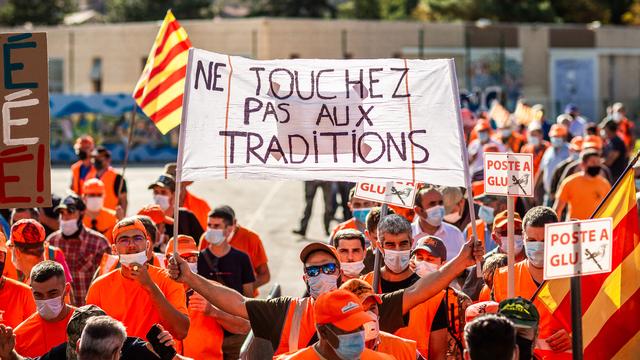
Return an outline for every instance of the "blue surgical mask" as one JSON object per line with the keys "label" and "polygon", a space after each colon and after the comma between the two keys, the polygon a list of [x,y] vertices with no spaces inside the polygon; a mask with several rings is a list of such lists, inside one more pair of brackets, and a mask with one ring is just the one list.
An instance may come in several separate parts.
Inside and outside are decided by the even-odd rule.
{"label": "blue surgical mask", "polygon": [[562,146],[564,143],[564,139],[559,137],[551,137],[550,140],[551,144],[554,148],[558,148]]}
{"label": "blue surgical mask", "polygon": [[483,205],[479,207],[478,213],[478,217],[488,224],[492,224],[494,219],[494,209],[490,207]]}
{"label": "blue surgical mask", "polygon": [[478,138],[482,144],[488,141],[489,139],[489,133],[486,131],[480,131],[482,132],[478,132]]}
{"label": "blue surgical mask", "polygon": [[444,206],[440,205],[437,205],[426,210],[427,215],[426,222],[430,225],[435,227],[439,227],[441,224],[445,213]]}
{"label": "blue surgical mask", "polygon": [[359,209],[354,209],[353,212],[353,216],[358,222],[362,223],[366,223],[366,219],[371,210],[371,208],[363,208]]}
{"label": "blue surgical mask", "polygon": [[525,250],[527,257],[531,263],[533,265],[538,268],[542,268],[544,264],[544,242],[536,241],[525,241]]}
{"label": "blue surgical mask", "polygon": [[536,146],[538,146],[540,143],[540,138],[536,136],[528,136],[528,141],[531,145]]}
{"label": "blue surgical mask", "polygon": [[[518,254],[522,251],[524,244],[523,238],[522,235],[514,235],[514,239],[515,249],[514,253],[517,255]],[[502,245],[499,247],[504,251],[502,252],[507,253],[509,248],[508,237],[504,236],[502,238],[501,236],[501,241]]]}
{"label": "blue surgical mask", "polygon": [[[358,332],[340,335],[335,334],[339,341],[339,345],[334,350],[340,359],[344,360],[359,359],[365,347],[365,340],[364,331],[360,331]],[[332,330],[329,331],[333,332]]]}
{"label": "blue surgical mask", "polygon": [[640,192],[640,178],[636,178],[638,179],[635,179],[636,192]]}

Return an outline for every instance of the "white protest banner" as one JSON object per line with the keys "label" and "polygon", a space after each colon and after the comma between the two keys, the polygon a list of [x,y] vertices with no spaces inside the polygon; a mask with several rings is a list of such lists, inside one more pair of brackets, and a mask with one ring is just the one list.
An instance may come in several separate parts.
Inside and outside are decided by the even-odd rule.
{"label": "white protest banner", "polygon": [[356,60],[333,60],[301,59],[260,61],[220,54],[192,48],[189,55],[181,131],[178,178],[184,181],[237,178],[248,179],[279,179],[361,181],[384,182],[396,180],[454,186],[465,186],[456,78],[452,60],[408,60],[404,59]]}
{"label": "white protest banner", "polygon": [[389,204],[407,208],[413,208],[415,197],[415,187],[413,183],[407,182],[393,182],[383,183],[361,182],[356,185],[354,196],[359,198],[377,202]]}
{"label": "white protest banner", "polygon": [[545,256],[544,271],[544,280],[610,272],[612,265],[612,218],[598,219],[549,224],[545,224],[545,233],[544,252]]}
{"label": "white protest banner", "polygon": [[533,159],[532,154],[508,153],[498,153],[486,152],[484,155],[484,188],[485,193],[493,195],[510,196],[533,197],[534,182],[533,175]]}

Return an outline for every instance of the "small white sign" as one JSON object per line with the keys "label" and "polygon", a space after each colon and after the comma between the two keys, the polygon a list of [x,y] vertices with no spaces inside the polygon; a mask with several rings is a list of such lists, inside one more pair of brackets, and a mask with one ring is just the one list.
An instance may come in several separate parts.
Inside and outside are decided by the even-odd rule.
{"label": "small white sign", "polygon": [[532,154],[498,153],[486,152],[484,155],[484,192],[487,194],[505,196],[533,197],[534,182],[533,165],[533,158]]}
{"label": "small white sign", "polygon": [[413,208],[415,197],[415,187],[413,183],[409,182],[391,182],[387,183],[365,182],[358,182],[354,196],[359,198],[398,206],[408,208]]}
{"label": "small white sign", "polygon": [[544,257],[545,255],[544,274],[544,280],[610,272],[612,267],[612,218],[587,220],[548,224],[545,225]]}

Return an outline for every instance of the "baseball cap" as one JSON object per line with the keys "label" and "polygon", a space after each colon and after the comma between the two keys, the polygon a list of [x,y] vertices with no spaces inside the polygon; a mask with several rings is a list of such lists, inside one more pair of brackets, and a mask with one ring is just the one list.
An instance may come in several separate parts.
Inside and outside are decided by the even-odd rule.
{"label": "baseball cap", "polygon": [[602,138],[596,135],[588,135],[584,137],[582,145],[582,149],[594,149],[599,151],[602,150],[603,144]]}
{"label": "baseball cap", "polygon": [[304,264],[306,261],[308,256],[313,252],[318,251],[322,251],[327,253],[334,257],[338,265],[339,263],[339,257],[337,251],[334,247],[322,242],[312,242],[303,248],[300,254],[300,259]]}
{"label": "baseball cap", "polygon": [[156,204],[152,204],[146,206],[139,210],[138,215],[148,216],[156,225],[161,223],[170,224],[170,225],[174,223],[173,217],[166,216],[164,212],[160,206]]}
{"label": "baseball cap", "polygon": [[498,198],[497,196],[484,193],[480,195],[475,197],[474,196],[474,201],[477,201],[485,205],[490,204],[498,200]]}
{"label": "baseball cap", "polygon": [[349,291],[339,289],[320,295],[317,299],[315,303],[314,309],[316,324],[320,325],[325,324],[331,324],[344,331],[352,331],[360,327],[364,324],[372,321],[371,316],[365,312],[357,296]]}
{"label": "baseball cap", "polygon": [[571,150],[575,152],[580,152],[582,148],[583,144],[583,138],[580,136],[576,136],[572,138],[569,145],[570,149]]}
{"label": "baseball cap", "polygon": [[84,182],[83,187],[83,193],[87,195],[103,195],[105,192],[105,188],[104,184],[101,180],[96,178],[92,178]]}
{"label": "baseball cap", "polygon": [[534,131],[542,131],[542,126],[540,122],[536,121],[533,121],[528,125],[527,130],[530,133]]}
{"label": "baseball cap", "polygon": [[87,321],[89,319],[93,317],[107,315],[101,308],[95,305],[91,304],[92,305],[85,305],[75,309],[72,314],[67,325],[66,329],[69,341],[75,344],[80,337]]}
{"label": "baseball cap", "polygon": [[83,135],[76,139],[75,143],[74,144],[74,149],[77,149],[82,147],[89,146],[93,147],[95,144],[93,137],[89,135]]}
{"label": "baseball cap", "polygon": [[549,136],[552,137],[563,137],[567,135],[567,131],[565,127],[561,125],[557,124],[553,124],[555,125],[552,125],[549,132]]}
{"label": "baseball cap", "polygon": [[416,253],[419,250],[425,250],[433,256],[441,259],[443,263],[446,261],[446,248],[442,240],[435,236],[428,235],[420,238],[416,241],[415,247],[412,251],[412,255]]}
{"label": "baseball cap", "polygon": [[[179,255],[190,254],[188,255],[194,254],[198,254],[199,252],[196,244],[194,239],[190,236],[184,235],[178,235],[177,240],[178,238],[177,247],[177,251]],[[173,252],[174,237],[172,237],[168,242],[166,247],[165,254],[168,259]]]}
{"label": "baseball cap", "polygon": [[498,312],[499,308],[499,304],[494,301],[482,301],[484,302],[479,302],[471,305],[466,308],[465,313],[465,322],[467,323],[471,321],[477,317],[484,314],[494,314]]}
{"label": "baseball cap", "polygon": [[70,194],[63,199],[59,204],[59,205],[54,208],[55,213],[58,214],[61,209],[65,209],[71,212],[78,211],[84,211],[86,207],[83,201],[78,195],[74,194]]}
{"label": "baseball cap", "polygon": [[[500,228],[504,226],[508,223],[508,212],[509,211],[505,210],[495,215],[493,225],[493,229],[495,232],[495,229]],[[522,220],[520,216],[517,212],[514,212],[514,227],[517,231],[517,229],[522,229]]]}
{"label": "baseball cap", "polygon": [[171,175],[167,174],[161,174],[156,181],[149,185],[147,189],[152,189],[157,186],[159,187],[166,188],[170,189],[172,192],[175,191],[175,180]]}
{"label": "baseball cap", "polygon": [[356,295],[362,303],[369,298],[373,297],[378,304],[382,303],[381,297],[373,291],[372,286],[368,283],[359,279],[355,278],[347,281],[340,286],[340,289],[348,291]]}
{"label": "baseball cap", "polygon": [[149,239],[149,236],[143,223],[138,219],[134,217],[129,217],[121,220],[115,225],[112,231],[112,237],[115,242],[121,234],[127,231],[132,230],[138,230],[142,232],[147,239]]}
{"label": "baseball cap", "polygon": [[28,245],[34,244],[41,245],[45,241],[46,235],[44,227],[34,219],[22,219],[13,224],[11,228],[11,233],[9,243],[14,243],[12,242]]}
{"label": "baseball cap", "polygon": [[478,120],[474,128],[474,129],[476,132],[481,131],[490,130],[491,128],[490,122],[488,120],[484,119],[479,119],[481,120]]}
{"label": "baseball cap", "polygon": [[513,321],[516,327],[527,328],[537,327],[540,320],[539,312],[533,303],[528,300],[521,297],[516,297],[503,300],[499,304],[499,308],[498,313],[503,315]]}
{"label": "baseball cap", "polygon": [[55,208],[59,205],[61,201],[61,197],[55,194],[52,194],[52,205],[51,207],[41,208],[41,213],[50,218],[57,218],[57,213],[55,212]]}

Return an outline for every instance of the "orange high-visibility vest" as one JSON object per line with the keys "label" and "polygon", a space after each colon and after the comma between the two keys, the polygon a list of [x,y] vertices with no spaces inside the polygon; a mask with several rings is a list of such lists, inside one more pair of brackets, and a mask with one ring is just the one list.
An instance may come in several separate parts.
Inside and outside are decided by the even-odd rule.
{"label": "orange high-visibility vest", "polygon": [[90,169],[84,178],[80,178],[80,169],[83,162],[79,160],[71,166],[72,176],[72,182],[70,187],[72,191],[79,195],[82,195],[83,185],[85,180],[93,178],[96,176],[96,171],[95,167],[91,166]]}

